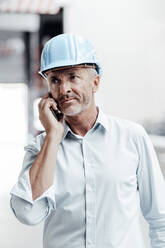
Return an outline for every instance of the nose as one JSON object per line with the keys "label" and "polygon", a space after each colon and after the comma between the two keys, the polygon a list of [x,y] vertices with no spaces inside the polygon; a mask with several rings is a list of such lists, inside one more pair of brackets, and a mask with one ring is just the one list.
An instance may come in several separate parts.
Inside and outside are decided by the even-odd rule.
{"label": "nose", "polygon": [[66,95],[66,94],[71,92],[71,87],[70,82],[69,82],[66,80],[62,80],[59,86],[60,95]]}

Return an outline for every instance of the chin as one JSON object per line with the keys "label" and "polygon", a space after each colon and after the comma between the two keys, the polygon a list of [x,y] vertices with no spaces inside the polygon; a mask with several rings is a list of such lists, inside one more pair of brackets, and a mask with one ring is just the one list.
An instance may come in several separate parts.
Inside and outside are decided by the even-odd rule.
{"label": "chin", "polygon": [[62,113],[66,116],[75,116],[81,113],[82,111],[83,110],[79,107],[69,107],[67,108],[63,110],[62,109]]}

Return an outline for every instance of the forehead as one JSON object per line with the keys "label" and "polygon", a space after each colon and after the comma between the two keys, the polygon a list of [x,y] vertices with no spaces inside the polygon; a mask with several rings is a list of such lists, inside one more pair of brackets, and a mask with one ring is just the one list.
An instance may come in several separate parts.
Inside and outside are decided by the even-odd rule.
{"label": "forehead", "polygon": [[68,74],[73,73],[82,73],[84,72],[84,68],[82,67],[71,67],[67,68],[53,69],[52,69],[46,72],[45,74],[48,76],[55,76]]}

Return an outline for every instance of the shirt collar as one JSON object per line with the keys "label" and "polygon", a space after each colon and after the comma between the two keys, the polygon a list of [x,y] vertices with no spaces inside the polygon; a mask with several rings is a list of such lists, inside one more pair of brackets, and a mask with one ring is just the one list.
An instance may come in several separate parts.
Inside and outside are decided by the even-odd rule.
{"label": "shirt collar", "polygon": [[[102,126],[104,126],[102,127],[106,129],[105,130],[109,132],[110,130],[110,123],[107,116],[104,113],[101,108],[97,106],[98,112],[98,116],[94,125],[95,127],[98,123]],[[73,132],[68,125],[64,119],[64,129],[63,138],[61,139],[65,139],[65,138],[68,133],[69,132],[73,133]]]}
{"label": "shirt collar", "polygon": [[110,122],[107,116],[108,115],[105,115],[101,108],[97,106],[97,107],[99,111],[97,119],[95,125],[96,125],[97,123],[102,124],[100,125],[104,127],[106,131],[110,132]]}
{"label": "shirt collar", "polygon": [[63,135],[62,140],[65,139],[65,138],[69,131],[72,132],[72,131],[68,125],[67,124],[65,120],[64,119],[63,125],[64,123],[64,131]]}

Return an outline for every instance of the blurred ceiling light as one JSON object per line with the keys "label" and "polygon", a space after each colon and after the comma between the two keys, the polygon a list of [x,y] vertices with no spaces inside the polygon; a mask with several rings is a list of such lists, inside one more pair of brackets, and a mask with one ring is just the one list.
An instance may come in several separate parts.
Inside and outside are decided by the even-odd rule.
{"label": "blurred ceiling light", "polygon": [[57,0],[32,0],[34,1],[28,0],[7,0],[0,3],[0,12],[7,13],[25,13],[44,14],[56,14],[59,12],[60,8],[57,2]]}

